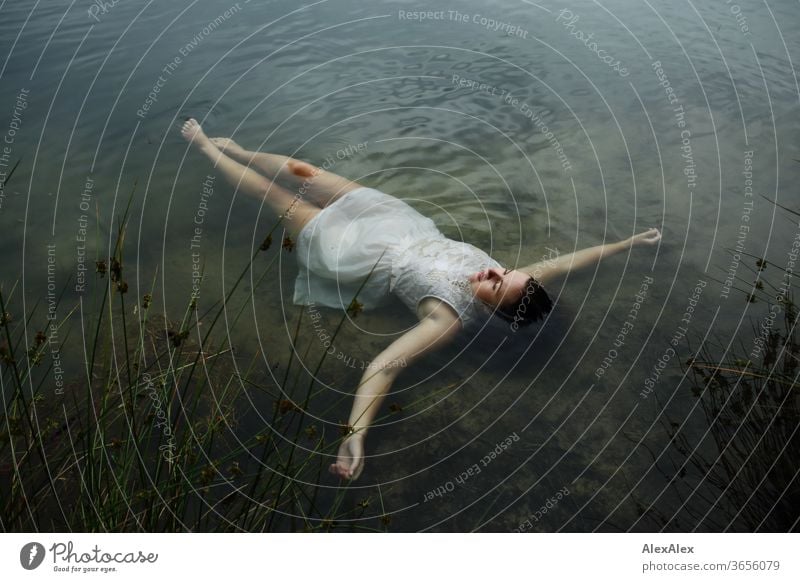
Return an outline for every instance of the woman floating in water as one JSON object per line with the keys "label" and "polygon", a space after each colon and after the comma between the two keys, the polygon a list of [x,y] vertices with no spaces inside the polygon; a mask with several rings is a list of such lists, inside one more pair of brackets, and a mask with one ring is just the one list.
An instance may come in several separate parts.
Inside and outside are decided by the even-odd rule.
{"label": "woman floating in water", "polygon": [[[247,151],[228,138],[207,138],[197,121],[191,118],[183,124],[182,135],[224,175],[227,181],[243,192],[265,202],[283,221],[286,228],[297,240],[297,252],[300,269],[293,299],[297,303],[347,308],[355,295],[365,308],[375,307],[392,292],[418,316],[420,322],[378,354],[368,367],[357,390],[348,423],[348,433],[340,445],[337,462],[330,465],[330,472],[343,478],[357,479],[364,467],[364,439],[375,416],[400,370],[430,352],[447,344],[462,330],[474,330],[493,315],[507,321],[513,330],[544,317],[553,306],[543,286],[573,270],[597,264],[601,259],[636,246],[657,244],[662,234],[655,228],[618,242],[596,246],[517,269],[505,268],[475,246],[445,238],[431,221],[398,199],[304,162],[284,156]],[[275,183],[279,180],[294,187],[296,194]]]}

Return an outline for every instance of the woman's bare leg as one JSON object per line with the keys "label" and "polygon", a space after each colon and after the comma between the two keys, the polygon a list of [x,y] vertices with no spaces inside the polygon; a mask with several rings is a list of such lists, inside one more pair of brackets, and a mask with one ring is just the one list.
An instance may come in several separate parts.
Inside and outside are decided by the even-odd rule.
{"label": "woman's bare leg", "polygon": [[362,185],[343,177],[303,161],[286,156],[275,154],[248,151],[229,138],[211,138],[211,142],[219,148],[224,153],[246,165],[255,167],[266,176],[273,180],[282,180],[292,188],[298,190],[301,196],[308,197],[317,205],[322,208],[330,204],[338,197],[352,190],[362,187]]}
{"label": "woman's bare leg", "polygon": [[188,119],[181,129],[182,136],[208,158],[231,185],[235,186],[241,191],[267,203],[275,214],[284,218],[286,228],[296,236],[305,224],[319,212],[320,208],[300,199],[299,197],[253,170],[232,159],[224,153],[206,136],[196,119]]}

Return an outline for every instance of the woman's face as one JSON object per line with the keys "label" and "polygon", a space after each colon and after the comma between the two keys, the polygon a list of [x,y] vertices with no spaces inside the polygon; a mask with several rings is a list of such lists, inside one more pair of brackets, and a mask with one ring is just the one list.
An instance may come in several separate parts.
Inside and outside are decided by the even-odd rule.
{"label": "woman's face", "polygon": [[521,298],[530,276],[520,271],[500,268],[490,268],[471,275],[469,279],[474,295],[485,303],[495,307],[503,307],[516,302]]}

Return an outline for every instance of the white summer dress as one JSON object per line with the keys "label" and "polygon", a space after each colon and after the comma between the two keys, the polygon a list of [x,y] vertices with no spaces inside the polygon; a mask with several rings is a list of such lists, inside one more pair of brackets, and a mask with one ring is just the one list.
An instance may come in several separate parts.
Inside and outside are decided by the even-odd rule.
{"label": "white summer dress", "polygon": [[471,245],[446,238],[429,218],[423,216],[403,201],[375,189],[362,187],[349,192],[321,211],[307,223],[298,236],[297,246],[299,271],[295,284],[294,303],[300,305],[319,305],[347,309],[354,297],[367,309],[377,306],[393,293],[415,313],[419,302],[425,297],[436,297],[453,308],[465,327],[477,324],[489,316],[491,311],[473,296],[468,278],[471,274],[500,265],[483,251]]}

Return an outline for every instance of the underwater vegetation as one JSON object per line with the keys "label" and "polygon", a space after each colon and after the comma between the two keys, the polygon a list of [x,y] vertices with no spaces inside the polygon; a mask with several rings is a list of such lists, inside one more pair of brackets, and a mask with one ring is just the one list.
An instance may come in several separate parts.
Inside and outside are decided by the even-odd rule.
{"label": "underwater vegetation", "polygon": [[[798,380],[800,347],[797,337],[798,309],[794,301],[796,286],[790,269],[750,254],[752,282],[737,274],[737,289],[743,301],[766,307],[766,312],[756,310],[750,333],[741,334],[733,340],[706,342],[700,350],[692,351],[683,363],[687,381],[679,388],[697,403],[692,418],[676,418],[667,405],[662,406],[661,425],[669,441],[663,455],[650,451],[654,464],[669,483],[670,503],[651,503],[637,499],[641,523],[651,530],[674,531],[794,532],[800,530],[800,406],[800,384]],[[795,221],[800,213],[779,205]]]}
{"label": "underwater vegetation", "polygon": [[[138,532],[214,531],[327,531],[335,529],[384,531],[391,521],[380,498],[348,495],[348,489],[332,483],[326,469],[345,431],[323,429],[307,413],[319,393],[316,376],[328,353],[314,342],[297,355],[301,311],[288,357],[266,374],[261,356],[241,356],[231,338],[249,302],[239,285],[252,270],[256,288],[274,267],[279,253],[293,250],[290,238],[272,249],[273,228],[229,291],[211,306],[189,295],[182,314],[174,318],[159,312],[155,284],[140,297],[134,297],[123,243],[135,187],[116,227],[112,253],[96,258],[92,291],[80,304],[68,305],[66,289],[24,311],[18,284],[0,280],[0,376],[3,401],[0,413],[0,530],[8,532],[35,531]],[[241,411],[257,399],[264,418],[259,430],[246,430],[240,422]],[[294,364],[301,355],[306,362],[318,361],[316,371]],[[360,520],[369,507],[372,519]]]}

